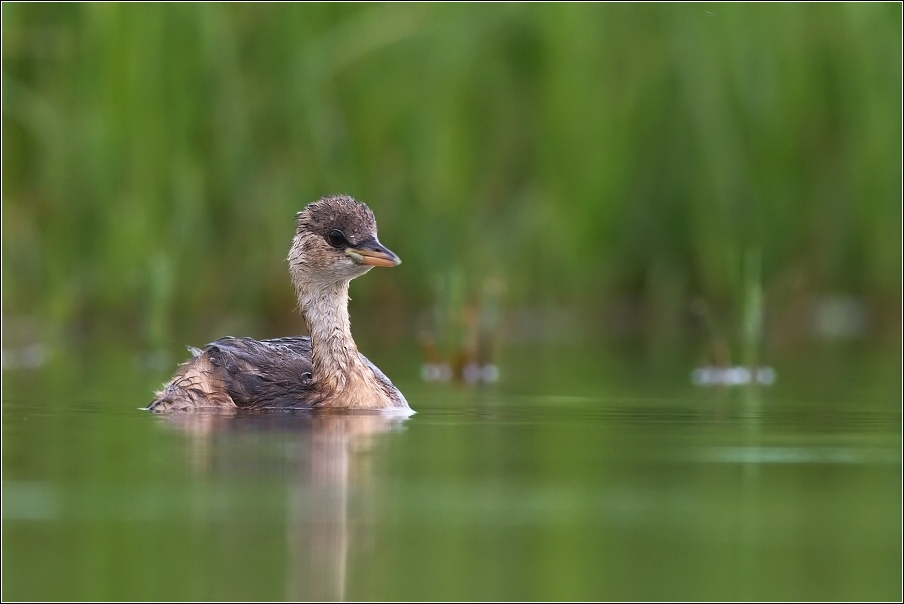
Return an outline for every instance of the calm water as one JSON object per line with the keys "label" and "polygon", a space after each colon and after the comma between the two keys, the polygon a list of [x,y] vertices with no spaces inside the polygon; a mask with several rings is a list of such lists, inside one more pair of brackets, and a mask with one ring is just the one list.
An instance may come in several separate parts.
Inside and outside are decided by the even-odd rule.
{"label": "calm water", "polygon": [[556,355],[561,372],[544,361],[542,373],[529,366],[530,354],[510,356],[498,385],[486,390],[420,384],[409,358],[381,363],[403,390],[418,414],[405,420],[368,415],[319,416],[302,413],[155,416],[139,410],[169,368],[149,368],[144,355],[119,350],[84,356],[56,352],[41,369],[6,369],[3,388],[3,598],[21,600],[86,599],[119,600],[264,599],[437,600],[637,599],[896,600],[901,597],[901,389],[899,356],[842,354],[825,361],[809,356],[809,373],[791,363],[777,364],[778,381],[769,388],[704,389],[690,384],[690,364],[634,371],[630,358],[582,351]]}

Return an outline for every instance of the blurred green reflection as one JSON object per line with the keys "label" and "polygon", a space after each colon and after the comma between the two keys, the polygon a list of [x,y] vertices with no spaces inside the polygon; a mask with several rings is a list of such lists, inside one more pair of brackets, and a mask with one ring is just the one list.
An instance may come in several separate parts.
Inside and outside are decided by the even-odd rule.
{"label": "blurred green reflection", "polygon": [[773,387],[703,389],[692,384],[685,371],[670,378],[658,364],[631,363],[624,371],[606,351],[583,346],[555,350],[555,361],[543,358],[543,370],[560,378],[531,377],[515,348],[503,356],[500,381],[492,389],[418,383],[416,371],[397,382],[418,413],[404,421],[371,416],[315,416],[303,413],[153,416],[135,409],[146,402],[158,374],[132,362],[127,347],[115,351],[104,341],[104,352],[51,360],[42,369],[5,370],[2,427],[3,467],[3,598],[13,600],[232,599],[470,600],[894,600],[901,591],[901,454],[899,368],[883,350],[863,350],[831,360],[813,354],[807,363],[821,372],[806,376],[789,362]]}

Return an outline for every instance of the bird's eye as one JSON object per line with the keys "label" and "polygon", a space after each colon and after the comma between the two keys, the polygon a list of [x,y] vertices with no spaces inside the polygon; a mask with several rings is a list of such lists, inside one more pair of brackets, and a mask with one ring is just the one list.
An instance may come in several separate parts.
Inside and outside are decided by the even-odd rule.
{"label": "bird's eye", "polygon": [[341,248],[347,245],[347,241],[344,235],[341,230],[334,229],[329,232],[327,236],[327,240],[330,245],[335,248]]}

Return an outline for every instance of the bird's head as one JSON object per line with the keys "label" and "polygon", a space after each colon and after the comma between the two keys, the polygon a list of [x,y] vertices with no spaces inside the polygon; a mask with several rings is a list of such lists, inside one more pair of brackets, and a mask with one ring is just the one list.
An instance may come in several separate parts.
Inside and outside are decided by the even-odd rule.
{"label": "bird's head", "polygon": [[288,258],[293,279],[297,285],[301,283],[335,283],[350,280],[365,273],[375,266],[393,267],[401,262],[398,256],[378,242],[376,221],[371,210],[365,205],[346,195],[335,195],[320,198],[296,214],[296,232]]}

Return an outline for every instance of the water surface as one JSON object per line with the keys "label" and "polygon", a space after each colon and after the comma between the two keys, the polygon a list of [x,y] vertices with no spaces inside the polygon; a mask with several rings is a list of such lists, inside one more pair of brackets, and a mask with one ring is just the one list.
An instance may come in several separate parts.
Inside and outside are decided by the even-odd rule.
{"label": "water surface", "polygon": [[[165,372],[142,372],[131,362],[102,356],[89,364],[51,360],[44,368],[4,372],[3,433],[3,598],[8,599],[124,599],[573,600],[738,600],[898,599],[901,594],[901,436],[900,383],[894,372],[823,378],[788,376],[785,368],[772,388],[700,389],[690,383],[688,367],[674,370],[675,379],[647,380],[613,369],[582,373],[579,367],[612,364],[585,351],[560,358],[575,374],[551,387],[532,371],[488,390],[396,380],[418,413],[409,419],[288,412],[232,416],[204,414],[154,415],[138,410]],[[503,378],[517,370],[518,364],[503,366]]]}

